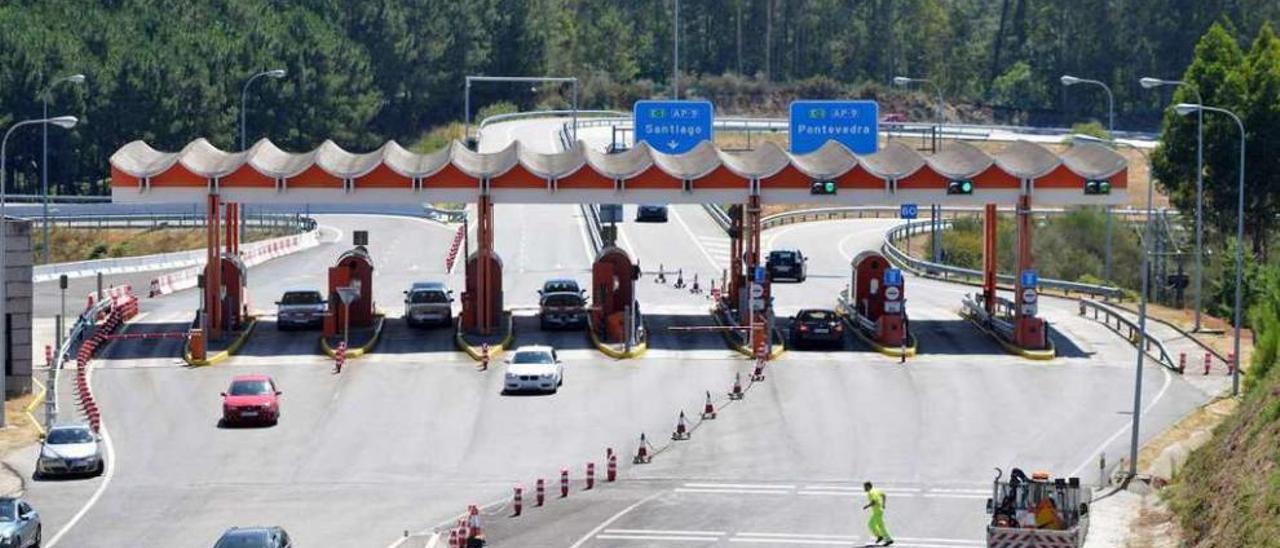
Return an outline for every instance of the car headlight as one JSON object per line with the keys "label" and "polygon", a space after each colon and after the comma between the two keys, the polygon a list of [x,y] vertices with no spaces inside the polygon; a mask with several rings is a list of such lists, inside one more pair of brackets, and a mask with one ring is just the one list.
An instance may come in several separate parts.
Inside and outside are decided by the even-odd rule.
{"label": "car headlight", "polygon": [[549,379],[553,378],[554,375],[551,373],[544,373],[539,376],[543,379]]}

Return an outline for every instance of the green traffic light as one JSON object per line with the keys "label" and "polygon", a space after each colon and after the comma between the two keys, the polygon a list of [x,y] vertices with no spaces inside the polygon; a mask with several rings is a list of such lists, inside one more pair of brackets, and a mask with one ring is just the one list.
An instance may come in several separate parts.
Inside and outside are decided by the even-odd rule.
{"label": "green traffic light", "polygon": [[836,190],[836,184],[832,181],[828,181],[824,183],[824,188],[826,192],[834,194]]}
{"label": "green traffic light", "polygon": [[972,181],[966,180],[961,183],[961,191],[965,194],[970,194],[973,189]]}

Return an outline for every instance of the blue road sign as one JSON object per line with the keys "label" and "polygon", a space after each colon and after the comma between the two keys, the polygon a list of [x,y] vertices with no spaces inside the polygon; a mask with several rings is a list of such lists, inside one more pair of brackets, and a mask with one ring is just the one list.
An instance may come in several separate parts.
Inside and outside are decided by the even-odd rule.
{"label": "blue road sign", "polygon": [[900,204],[900,218],[910,220],[918,219],[918,205],[913,203]]}
{"label": "blue road sign", "polygon": [[796,100],[790,104],[790,149],[793,154],[804,154],[818,150],[830,140],[835,140],[855,153],[870,154],[878,151],[878,102],[868,101]]}
{"label": "blue road sign", "polygon": [[633,109],[634,137],[636,142],[645,142],[658,151],[669,154],[679,154],[691,150],[701,142],[713,139],[714,106],[708,101],[656,101],[647,100],[635,102]]}
{"label": "blue road sign", "polygon": [[1038,275],[1036,270],[1026,270],[1021,273],[1020,279],[1022,287],[1036,287],[1038,284]]}
{"label": "blue road sign", "polygon": [[754,283],[760,284],[765,282],[766,275],[766,271],[765,267],[760,266],[756,266],[753,273],[753,279]]}
{"label": "blue road sign", "polygon": [[903,286],[903,278],[902,271],[897,268],[890,268],[885,270],[884,275],[884,282],[886,286]]}

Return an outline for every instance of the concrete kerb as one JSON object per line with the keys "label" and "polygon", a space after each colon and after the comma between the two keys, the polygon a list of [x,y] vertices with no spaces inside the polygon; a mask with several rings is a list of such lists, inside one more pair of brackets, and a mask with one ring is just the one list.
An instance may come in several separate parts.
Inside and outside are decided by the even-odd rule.
{"label": "concrete kerb", "polygon": [[957,312],[961,317],[968,321],[977,328],[999,343],[1006,352],[1031,360],[1040,361],[1046,361],[1056,359],[1056,349],[1051,339],[1047,339],[1049,347],[1044,350],[1034,350],[1022,348],[1009,343],[997,334],[985,327],[968,315],[961,312]]}
{"label": "concrete kerb", "polygon": [[[384,325],[385,319],[385,315],[381,314],[376,315],[374,332],[369,342],[359,347],[351,348],[347,349],[345,355],[346,359],[358,358],[371,353],[379,341]],[[322,335],[319,338],[320,347],[323,353],[330,358],[336,358],[336,348],[330,345],[326,336]]]}
{"label": "concrete kerb", "polygon": [[838,311],[843,321],[860,340],[878,352],[886,356],[896,358],[902,358],[904,354],[908,357],[915,357],[918,353],[918,340],[913,336],[908,333],[908,344],[904,353],[902,347],[894,346],[884,346],[869,337],[857,326],[853,322],[843,311]]}
{"label": "concrete kerb", "polygon": [[[489,357],[491,361],[498,358],[502,353],[511,347],[515,337],[514,328],[514,316],[507,312],[507,332],[503,339],[498,343],[494,345],[490,345]],[[461,318],[455,324],[455,344],[457,348],[465,353],[472,359],[478,362],[483,360],[482,352],[482,348],[470,345],[466,340],[461,327]]]}
{"label": "concrete kerb", "polygon": [[[755,358],[755,355],[751,348],[738,342],[730,331],[724,329],[721,333],[728,347],[736,352],[749,358]],[[776,344],[771,346],[769,360],[775,360],[782,356],[786,351],[785,344]],[[726,322],[720,317],[720,312],[714,307],[710,309],[710,315],[717,324],[722,327],[726,326]]]}
{"label": "concrete kerb", "polygon": [[44,439],[47,434],[47,432],[32,412],[45,402],[48,394],[48,388],[33,375],[32,380],[39,388],[32,401],[24,408],[24,412],[32,422],[38,433],[40,439]]}
{"label": "concrete kerb", "polygon": [[228,359],[239,351],[247,341],[258,322],[257,317],[252,317],[249,324],[246,328],[227,349],[216,353],[208,357],[204,360],[197,360],[193,358],[190,349],[190,342],[189,337],[184,344],[183,360],[190,366],[195,367],[200,367],[214,365]]}
{"label": "concrete kerb", "polygon": [[643,356],[647,351],[647,340],[643,340],[631,347],[630,351],[617,349],[611,344],[600,340],[596,334],[593,323],[588,319],[587,333],[590,340],[598,351],[613,359],[617,360],[637,358]]}

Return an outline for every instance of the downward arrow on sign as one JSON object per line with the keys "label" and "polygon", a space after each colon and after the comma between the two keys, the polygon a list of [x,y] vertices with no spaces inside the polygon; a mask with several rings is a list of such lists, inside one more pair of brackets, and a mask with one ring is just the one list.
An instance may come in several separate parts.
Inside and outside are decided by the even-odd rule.
{"label": "downward arrow on sign", "polygon": [[669,148],[673,150],[677,148],[678,144],[678,142],[674,140],[668,142],[668,144]]}

